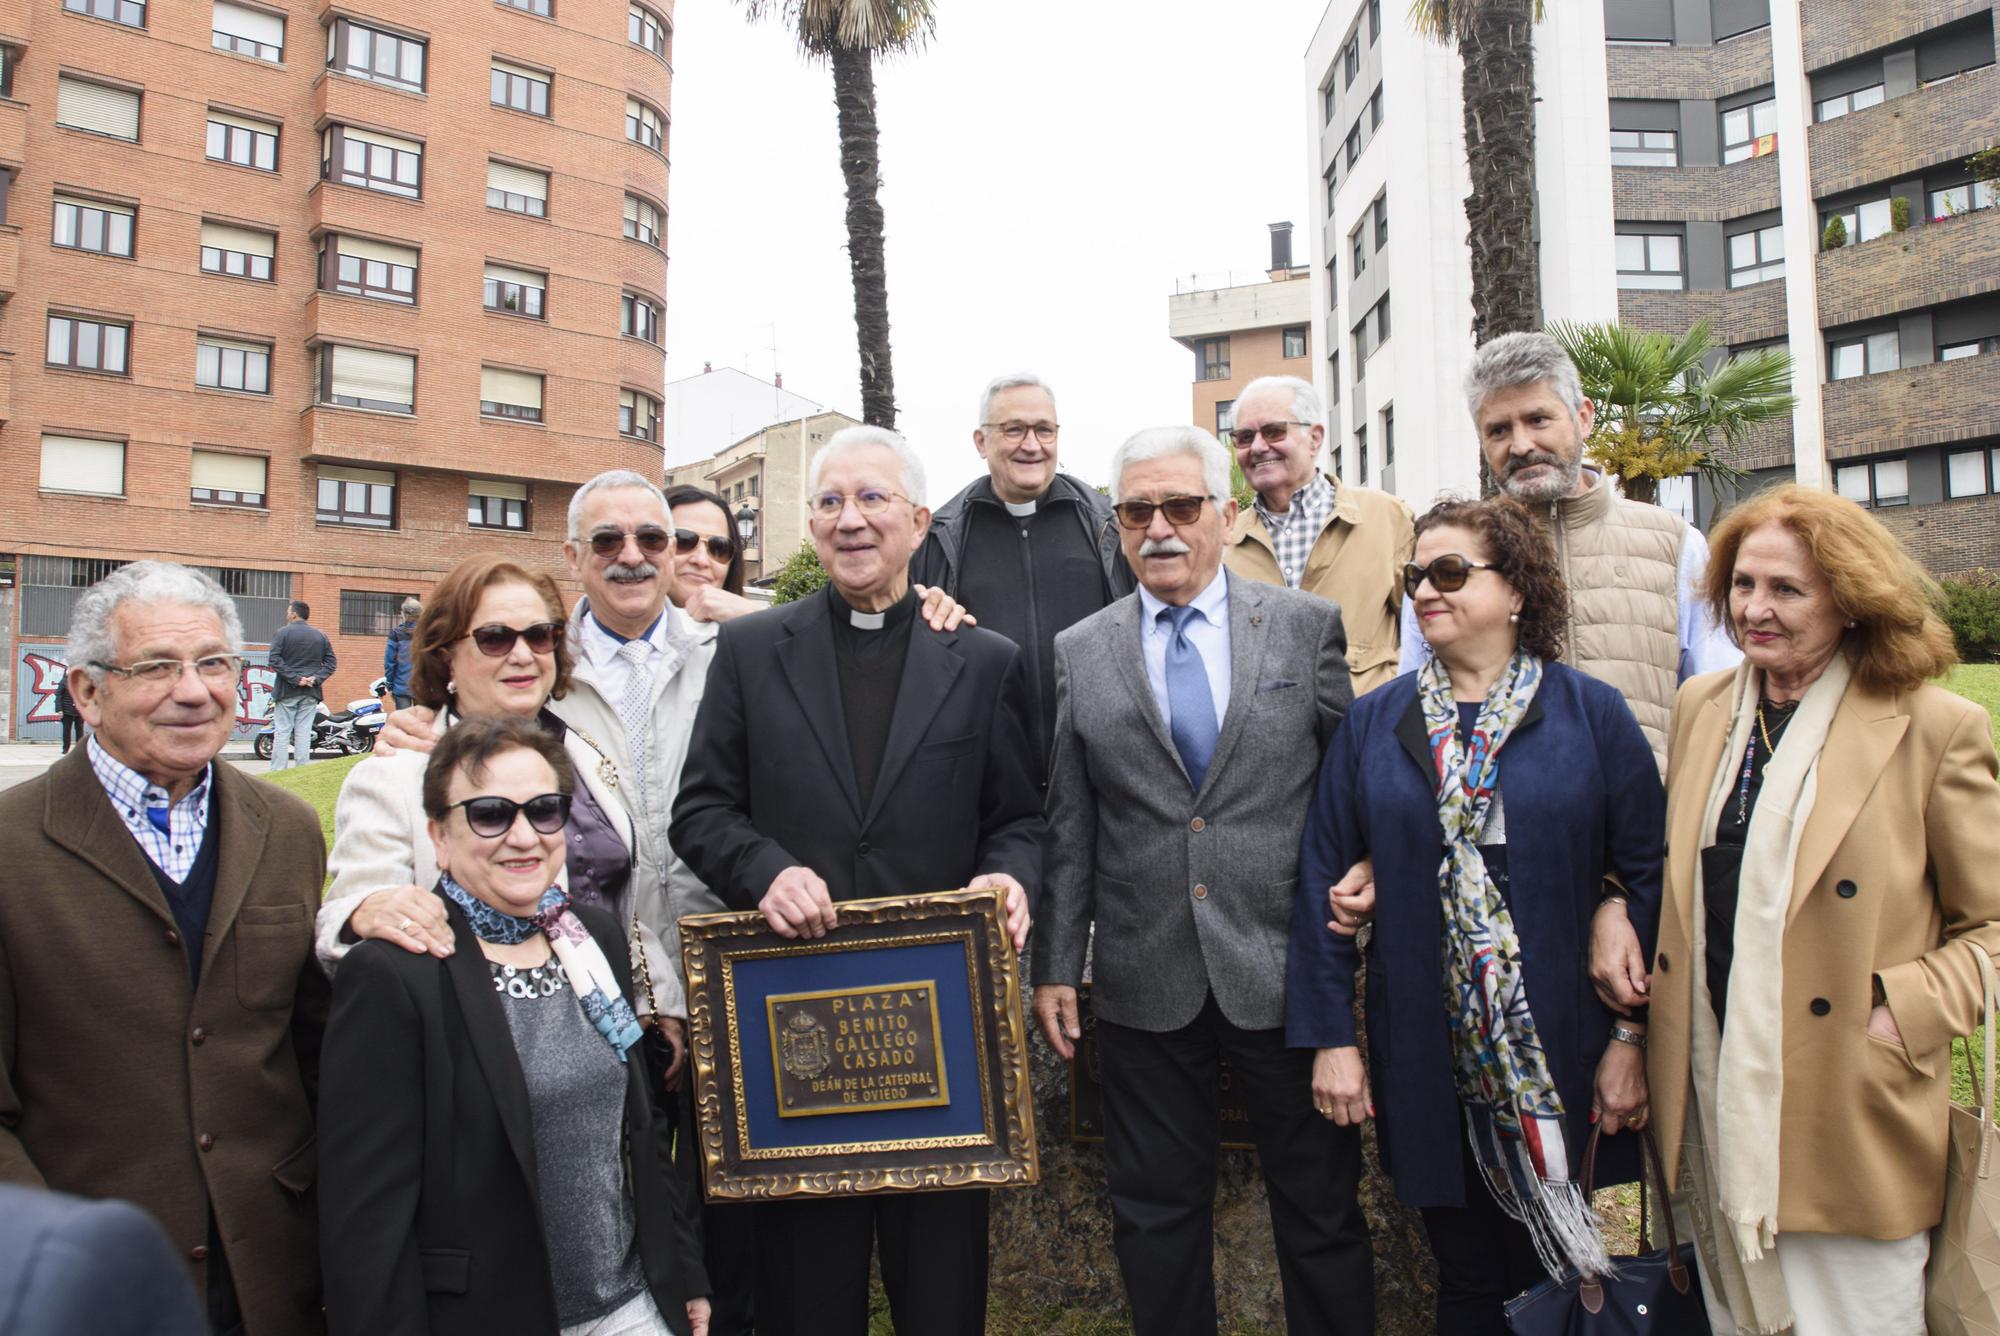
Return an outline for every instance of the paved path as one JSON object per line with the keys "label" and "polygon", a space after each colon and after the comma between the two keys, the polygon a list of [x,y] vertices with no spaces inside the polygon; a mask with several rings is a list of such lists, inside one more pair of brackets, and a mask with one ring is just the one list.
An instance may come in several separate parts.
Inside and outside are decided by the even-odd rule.
{"label": "paved path", "polygon": [[[16,742],[0,744],[0,792],[38,776],[61,756],[59,745],[55,743]],[[231,743],[222,757],[247,773],[260,774],[268,770],[268,763],[255,758],[248,743]]]}

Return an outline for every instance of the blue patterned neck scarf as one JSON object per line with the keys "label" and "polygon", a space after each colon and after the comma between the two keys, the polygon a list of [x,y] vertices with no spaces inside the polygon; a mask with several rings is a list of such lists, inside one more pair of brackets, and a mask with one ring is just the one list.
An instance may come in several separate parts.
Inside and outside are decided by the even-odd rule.
{"label": "blue patterned neck scarf", "polygon": [[474,933],[480,940],[500,945],[517,945],[545,929],[544,918],[552,913],[567,910],[568,899],[560,887],[552,886],[541,896],[535,916],[519,917],[494,908],[476,898],[447,874],[441,874],[441,889],[449,899],[463,910]]}

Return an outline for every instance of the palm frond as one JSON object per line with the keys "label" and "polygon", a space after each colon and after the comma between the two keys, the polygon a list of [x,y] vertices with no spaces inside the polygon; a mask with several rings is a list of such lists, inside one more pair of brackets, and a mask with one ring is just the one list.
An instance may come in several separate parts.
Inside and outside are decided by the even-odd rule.
{"label": "palm frond", "polygon": [[[1442,44],[1450,44],[1470,25],[1474,11],[1481,7],[1483,0],[1412,0],[1408,18],[1409,25],[1416,34]],[[1534,19],[1539,23],[1546,15],[1545,0],[1535,0]]]}
{"label": "palm frond", "polygon": [[736,0],[751,22],[775,16],[793,31],[803,52],[819,58],[838,48],[884,56],[919,49],[935,32],[935,13],[931,0]]}

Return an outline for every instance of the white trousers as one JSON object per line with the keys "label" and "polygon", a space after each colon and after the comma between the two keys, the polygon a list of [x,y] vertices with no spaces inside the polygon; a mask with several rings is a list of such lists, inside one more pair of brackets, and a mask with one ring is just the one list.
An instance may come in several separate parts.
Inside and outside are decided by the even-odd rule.
{"label": "white trousers", "polygon": [[563,1327],[559,1336],[672,1336],[671,1329],[659,1312],[650,1291],[642,1290],[639,1294],[611,1312],[589,1320]]}
{"label": "white trousers", "polygon": [[[1887,1241],[1817,1233],[1780,1233],[1776,1253],[1795,1315],[1794,1336],[1925,1336],[1925,1273],[1930,1247],[1929,1230],[1898,1240]],[[1714,1336],[1735,1336],[1738,1327],[1704,1267],[1697,1265]]]}

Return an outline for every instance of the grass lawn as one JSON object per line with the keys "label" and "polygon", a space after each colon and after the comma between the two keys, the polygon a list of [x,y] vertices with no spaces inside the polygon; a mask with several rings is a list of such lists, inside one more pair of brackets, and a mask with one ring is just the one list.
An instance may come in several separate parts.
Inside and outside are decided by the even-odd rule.
{"label": "grass lawn", "polygon": [[317,811],[327,843],[331,848],[333,836],[333,817],[336,799],[348,773],[365,754],[335,760],[315,761],[303,766],[261,776],[268,782],[303,799]]}

